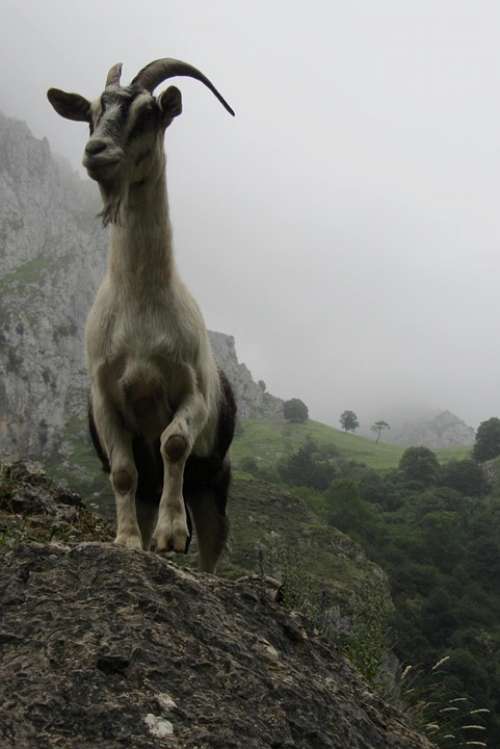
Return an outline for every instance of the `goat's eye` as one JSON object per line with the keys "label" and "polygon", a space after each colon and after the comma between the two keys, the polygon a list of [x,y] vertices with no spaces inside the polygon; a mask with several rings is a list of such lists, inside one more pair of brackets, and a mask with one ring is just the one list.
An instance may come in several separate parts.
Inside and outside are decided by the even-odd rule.
{"label": "goat's eye", "polygon": [[139,134],[154,122],[154,107],[148,104],[140,111],[132,127],[131,135]]}

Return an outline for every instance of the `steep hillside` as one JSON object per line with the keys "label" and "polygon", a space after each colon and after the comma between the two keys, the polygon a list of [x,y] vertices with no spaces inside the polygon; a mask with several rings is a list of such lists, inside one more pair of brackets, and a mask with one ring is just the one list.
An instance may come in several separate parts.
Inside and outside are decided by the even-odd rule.
{"label": "steep hillside", "polygon": [[253,379],[251,373],[244,363],[240,363],[237,356],[234,337],[222,333],[210,331],[210,340],[218,363],[228,377],[233,387],[238,405],[238,414],[240,419],[257,419],[261,418],[279,421],[283,421],[283,400],[276,397],[266,392],[265,385],[261,380],[257,384]]}
{"label": "steep hillside", "polygon": [[104,235],[95,218],[97,203],[87,185],[71,172],[70,168],[52,157],[47,141],[34,139],[25,124],[0,115],[0,383],[0,451],[9,454],[38,454],[53,447],[65,423],[66,414],[82,408],[83,377],[82,368],[81,335],[84,320],[105,262]]}
{"label": "steep hillside", "polygon": [[[353,434],[343,432],[322,423],[310,420],[302,424],[277,423],[261,420],[249,420],[244,423],[243,431],[238,436],[233,445],[232,452],[235,465],[241,466],[245,458],[254,458],[261,467],[272,467],[283,457],[295,451],[310,438],[321,447],[330,448],[343,458],[363,463],[374,469],[386,469],[396,467],[405,448],[401,446],[380,442]],[[435,451],[441,462],[468,457],[470,450],[466,446]]]}

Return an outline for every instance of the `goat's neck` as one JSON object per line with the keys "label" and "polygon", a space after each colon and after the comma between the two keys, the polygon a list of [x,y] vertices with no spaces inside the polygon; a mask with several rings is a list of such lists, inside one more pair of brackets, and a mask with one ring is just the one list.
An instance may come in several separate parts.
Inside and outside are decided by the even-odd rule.
{"label": "goat's neck", "polygon": [[133,293],[134,289],[142,296],[159,288],[165,289],[170,282],[174,269],[172,245],[172,233],[169,217],[164,167],[158,175],[130,188],[122,203],[120,211],[120,223],[112,225],[109,262],[109,271],[112,282],[119,288]]}

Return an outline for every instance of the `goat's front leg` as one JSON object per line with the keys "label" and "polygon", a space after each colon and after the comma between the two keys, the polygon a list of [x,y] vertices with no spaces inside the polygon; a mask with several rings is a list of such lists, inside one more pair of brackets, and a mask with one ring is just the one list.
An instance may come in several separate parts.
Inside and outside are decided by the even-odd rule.
{"label": "goat's front leg", "polygon": [[114,408],[100,392],[92,391],[92,406],[93,416],[98,435],[110,463],[110,478],[116,502],[116,522],[117,526],[115,543],[134,549],[142,549],[143,546],[136,513],[135,496],[137,485],[137,471],[134,460],[132,445],[132,435],[124,429]]}
{"label": "goat's front leg", "polygon": [[153,546],[160,552],[173,550],[177,552],[185,552],[189,535],[187,524],[186,513],[182,490],[185,465],[196,439],[206,422],[208,411],[204,396],[196,389],[186,396],[171,422],[161,435],[161,453],[164,466],[164,484],[159,507],[157,524],[153,537]]}

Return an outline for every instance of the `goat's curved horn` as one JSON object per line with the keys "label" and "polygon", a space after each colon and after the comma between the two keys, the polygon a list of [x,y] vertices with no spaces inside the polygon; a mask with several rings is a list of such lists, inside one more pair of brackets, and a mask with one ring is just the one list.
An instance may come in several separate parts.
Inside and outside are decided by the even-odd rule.
{"label": "goat's curved horn", "polygon": [[107,75],[105,87],[116,85],[120,85],[120,80],[122,68],[122,63],[117,63],[111,67]]}
{"label": "goat's curved horn", "polygon": [[183,62],[172,58],[163,58],[154,61],[142,68],[132,81],[132,85],[138,85],[152,92],[158,85],[167,79],[177,76],[186,76],[198,80],[208,87],[229,113],[234,116],[236,114],[207,77],[194,67],[189,64]]}

